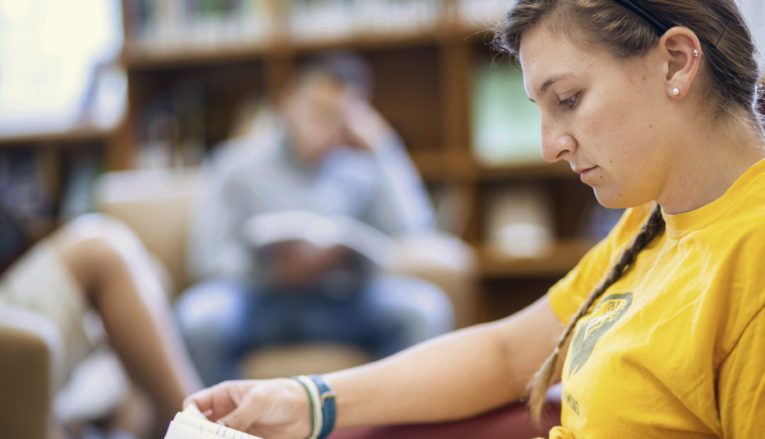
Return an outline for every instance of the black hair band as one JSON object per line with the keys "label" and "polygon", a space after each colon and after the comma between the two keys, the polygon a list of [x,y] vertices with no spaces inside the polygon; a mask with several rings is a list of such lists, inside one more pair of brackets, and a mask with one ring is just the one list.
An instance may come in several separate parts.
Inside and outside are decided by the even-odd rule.
{"label": "black hair band", "polygon": [[[663,35],[671,27],[661,21],[645,9],[637,4],[630,0],[615,0],[615,2],[638,15],[649,23],[658,31],[659,35]],[[721,40],[724,36],[730,23],[730,19],[727,19],[722,31],[717,39],[712,46],[716,48]],[[702,41],[709,43],[707,40],[702,39]]]}
{"label": "black hair band", "polygon": [[630,0],[614,0],[619,4],[628,9],[642,18],[648,22],[658,31],[659,35],[664,34],[670,27],[665,24],[658,19],[643,8]]}

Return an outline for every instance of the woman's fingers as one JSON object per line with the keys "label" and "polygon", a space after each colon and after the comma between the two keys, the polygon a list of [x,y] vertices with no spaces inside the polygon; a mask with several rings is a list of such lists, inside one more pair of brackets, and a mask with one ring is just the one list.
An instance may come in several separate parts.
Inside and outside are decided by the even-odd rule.
{"label": "woman's fingers", "polygon": [[255,419],[254,407],[250,407],[250,404],[244,403],[239,406],[225,416],[217,421],[228,427],[241,431],[248,431],[253,424]]}
{"label": "woman's fingers", "polygon": [[209,388],[194,393],[186,398],[183,403],[184,408],[191,404],[196,405],[197,409],[210,419],[215,420],[225,416],[237,407],[237,401],[242,399],[231,393],[237,393],[237,387],[229,382],[224,382]]}

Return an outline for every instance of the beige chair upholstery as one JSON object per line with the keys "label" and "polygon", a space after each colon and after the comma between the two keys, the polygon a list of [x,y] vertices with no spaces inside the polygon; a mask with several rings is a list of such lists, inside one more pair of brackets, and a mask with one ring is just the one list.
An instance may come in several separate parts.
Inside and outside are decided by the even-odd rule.
{"label": "beige chair upholstery", "polygon": [[0,437],[10,439],[44,439],[49,437],[50,415],[52,409],[51,398],[57,378],[56,373],[60,368],[61,339],[51,323],[41,317],[21,309],[0,305]]}

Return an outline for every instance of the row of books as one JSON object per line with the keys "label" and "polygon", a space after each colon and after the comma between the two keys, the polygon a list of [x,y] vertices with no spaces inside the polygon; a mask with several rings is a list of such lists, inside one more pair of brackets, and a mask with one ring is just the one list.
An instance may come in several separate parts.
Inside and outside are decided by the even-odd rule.
{"label": "row of books", "polygon": [[96,178],[103,170],[103,154],[85,149],[73,149],[57,154],[55,158],[45,155],[51,152],[35,148],[11,148],[0,150],[0,205],[28,227],[27,232],[34,236],[39,232],[45,232],[50,227],[60,222],[94,210],[93,199],[93,188]]}
{"label": "row of books", "polygon": [[297,0],[292,2],[290,17],[290,29],[292,38],[299,41],[318,39],[344,38],[356,35],[401,34],[416,32],[435,27],[439,22],[442,12],[443,1],[433,0],[372,0],[338,1]]}
{"label": "row of books", "polygon": [[[193,48],[241,46],[267,44],[287,31],[287,37],[297,41],[412,33],[439,26],[444,15],[446,2],[441,0],[185,0],[125,0],[130,33],[128,42],[134,50],[160,51]],[[482,27],[503,18],[507,0],[458,0],[457,14],[462,22],[471,26]]]}
{"label": "row of books", "polygon": [[221,119],[216,112],[221,110],[207,99],[208,93],[202,83],[191,79],[179,81],[152,97],[138,121],[138,135],[139,145],[135,165],[140,168],[161,168],[195,166],[201,164],[205,152],[210,125]]}
{"label": "row of books", "polygon": [[278,3],[271,0],[125,0],[125,11],[129,33],[127,43],[137,49],[150,49],[154,51],[183,49],[190,47],[218,47],[224,45],[244,45],[266,41],[273,33],[277,23],[276,14]]}
{"label": "row of books", "polygon": [[54,196],[51,190],[51,183],[44,167],[44,162],[37,156],[36,151],[20,149],[10,149],[0,151],[0,203],[7,210],[14,214],[22,223],[27,224],[48,220],[53,216],[53,208],[52,203]]}

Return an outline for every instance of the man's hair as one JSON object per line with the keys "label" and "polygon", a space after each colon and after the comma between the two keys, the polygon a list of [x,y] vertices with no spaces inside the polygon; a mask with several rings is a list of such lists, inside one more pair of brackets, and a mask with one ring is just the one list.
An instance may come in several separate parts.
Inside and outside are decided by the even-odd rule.
{"label": "man's hair", "polygon": [[341,85],[355,89],[362,97],[367,98],[371,97],[373,86],[373,76],[369,65],[359,56],[349,52],[334,51],[324,53],[309,59],[298,67],[296,82],[300,83],[308,78],[317,76],[324,77],[336,82]]}

